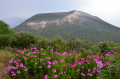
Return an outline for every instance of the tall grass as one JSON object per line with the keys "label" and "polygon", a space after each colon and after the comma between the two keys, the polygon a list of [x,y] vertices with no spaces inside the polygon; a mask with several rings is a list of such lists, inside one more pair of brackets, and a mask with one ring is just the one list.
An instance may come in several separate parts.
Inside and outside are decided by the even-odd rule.
{"label": "tall grass", "polygon": [[9,61],[11,57],[15,56],[15,54],[10,51],[0,49],[0,79],[9,79],[8,75],[5,73],[5,70],[8,64],[8,60]]}

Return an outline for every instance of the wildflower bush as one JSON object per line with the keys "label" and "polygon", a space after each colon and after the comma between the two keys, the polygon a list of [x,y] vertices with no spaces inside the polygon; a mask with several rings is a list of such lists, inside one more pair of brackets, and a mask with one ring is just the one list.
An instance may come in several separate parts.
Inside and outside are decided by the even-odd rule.
{"label": "wildflower bush", "polygon": [[120,52],[119,48],[119,44],[115,43],[112,42],[114,41],[107,41],[103,42],[100,42],[98,46],[101,50],[102,53],[106,54],[106,53],[111,51],[112,50],[119,51]]}
{"label": "wildflower bush", "polygon": [[112,50],[106,54],[105,55],[105,59],[104,57],[103,61],[109,61],[107,62],[106,63],[105,65],[109,64],[110,65],[105,68],[107,69],[104,69],[101,71],[102,73],[100,77],[100,79],[106,79],[104,78],[109,79],[119,79],[120,78],[119,73],[120,75],[120,53],[117,52],[113,50]]}
{"label": "wildflower bush", "polygon": [[88,55],[85,57],[83,57],[79,54],[73,53],[69,53],[65,52],[61,53],[57,52],[53,52],[53,49],[49,50],[43,50],[41,47],[40,52],[37,48],[33,47],[35,48],[25,49],[20,51],[19,49],[18,54],[14,57],[12,57],[7,68],[6,69],[6,73],[10,74],[9,75],[9,77],[14,78],[20,79],[24,78],[28,78],[32,76],[36,76],[39,75],[38,78],[45,79],[55,79],[53,78],[60,79],[96,79],[101,74],[101,70],[106,68],[107,64],[105,67],[104,64],[104,63],[108,61],[104,61],[103,63],[102,59],[104,58],[103,55],[98,56],[92,55]]}

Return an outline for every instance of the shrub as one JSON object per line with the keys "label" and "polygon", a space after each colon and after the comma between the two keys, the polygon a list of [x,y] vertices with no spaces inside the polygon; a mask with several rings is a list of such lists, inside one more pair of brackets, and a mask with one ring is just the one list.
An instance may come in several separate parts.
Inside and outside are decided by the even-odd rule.
{"label": "shrub", "polygon": [[9,41],[10,37],[9,35],[0,35],[0,47],[3,46],[9,46],[9,45],[10,39]]}
{"label": "shrub", "polygon": [[62,38],[58,37],[54,38],[56,39],[50,41],[50,48],[54,50],[55,51],[61,52],[68,51],[69,50],[69,46],[67,46],[66,40],[65,42]]}
{"label": "shrub", "polygon": [[37,49],[44,48],[42,49],[47,49],[49,45],[49,40],[46,38],[38,38],[34,45]]}
{"label": "shrub", "polygon": [[10,46],[13,47],[22,48],[27,47],[31,44],[34,44],[36,40],[35,41],[35,37],[33,35],[26,32],[20,32],[22,33],[15,34],[15,35],[11,37],[10,42]]}
{"label": "shrub", "polygon": [[102,65],[105,63],[100,60],[104,57],[103,56],[99,56],[89,55],[86,57],[81,57],[81,55],[79,54],[63,52],[64,53],[53,52],[53,49],[50,50],[52,51],[46,50],[41,49],[40,51],[36,48],[32,48],[30,49],[26,49],[17,52],[21,54],[16,54],[16,56],[11,58],[11,60],[9,62],[10,66],[9,64],[7,68],[6,67],[6,72],[8,73],[11,78],[21,78],[19,79],[28,78],[33,78],[32,76],[34,76],[34,78],[38,78],[36,77],[43,79],[51,79],[55,78],[62,79],[95,79],[101,74],[101,70],[106,67]]}
{"label": "shrub", "polygon": [[71,39],[67,41],[67,47],[68,45],[73,52],[74,50],[78,52],[79,51],[80,51],[81,46],[82,42],[78,39],[76,38],[72,39]]}
{"label": "shrub", "polygon": [[113,50],[111,51],[106,54],[104,59],[102,60],[105,61],[109,61],[105,63],[110,65],[108,66],[104,69],[102,71],[102,75],[101,73],[100,79],[106,79],[104,78],[109,79],[119,79],[120,75],[119,76],[120,72],[120,53],[116,52]]}
{"label": "shrub", "polygon": [[107,41],[103,42],[100,42],[98,46],[101,50],[101,53],[107,54],[106,53],[112,50],[116,50],[117,51],[118,46],[119,48],[119,44],[114,43],[111,41]]}

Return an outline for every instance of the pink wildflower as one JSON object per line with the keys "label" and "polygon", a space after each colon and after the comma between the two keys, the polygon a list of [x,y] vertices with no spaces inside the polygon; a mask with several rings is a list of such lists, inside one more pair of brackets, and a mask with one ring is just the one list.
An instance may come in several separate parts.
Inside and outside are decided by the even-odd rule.
{"label": "pink wildflower", "polygon": [[27,71],[29,69],[25,68],[24,71]]}
{"label": "pink wildflower", "polygon": [[92,72],[93,73],[95,73],[94,69]]}
{"label": "pink wildflower", "polygon": [[20,62],[20,67],[24,67],[22,62],[21,64]]}
{"label": "pink wildflower", "polygon": [[15,76],[16,74],[17,73],[12,73],[12,76]]}
{"label": "pink wildflower", "polygon": [[77,66],[75,63],[73,65],[74,67]]}
{"label": "pink wildflower", "polygon": [[42,61],[42,59],[39,60]]}
{"label": "pink wildflower", "polygon": [[103,65],[102,61],[98,61],[97,63],[96,61],[97,65],[98,68],[102,68],[103,66]]}
{"label": "pink wildflower", "polygon": [[52,62],[48,61],[49,64],[52,64],[50,63]]}
{"label": "pink wildflower", "polygon": [[77,69],[77,71],[80,71],[80,69]]}
{"label": "pink wildflower", "polygon": [[74,65],[70,64],[69,68],[70,66],[70,68],[74,68]]}
{"label": "pink wildflower", "polygon": [[91,58],[92,57],[88,55],[87,58]]}
{"label": "pink wildflower", "polygon": [[84,68],[84,66],[80,67],[83,68]]}
{"label": "pink wildflower", "polygon": [[45,55],[45,53],[40,54],[43,55]]}
{"label": "pink wildflower", "polygon": [[17,71],[17,74],[20,74],[20,71]]}
{"label": "pink wildflower", "polygon": [[99,69],[95,70],[99,73],[101,70]]}
{"label": "pink wildflower", "polygon": [[55,74],[56,70],[56,69],[54,69],[53,71]]}
{"label": "pink wildflower", "polygon": [[24,54],[24,51],[21,51],[21,54]]}
{"label": "pink wildflower", "polygon": [[51,68],[51,65],[48,65],[48,68]]}
{"label": "pink wildflower", "polygon": [[74,60],[77,61],[77,59]]}
{"label": "pink wildflower", "polygon": [[55,60],[53,62],[54,65],[58,63],[57,62],[59,61]]}
{"label": "pink wildflower", "polygon": [[92,73],[89,73],[86,75],[91,76],[92,76]]}
{"label": "pink wildflower", "polygon": [[87,62],[87,64],[90,64],[90,62]]}
{"label": "pink wildflower", "polygon": [[16,60],[20,62],[22,60]]}
{"label": "pink wildflower", "polygon": [[53,52],[53,49],[51,49],[51,52]]}
{"label": "pink wildflower", "polygon": [[43,65],[46,65],[46,63],[43,63]]}
{"label": "pink wildflower", "polygon": [[83,61],[86,59],[82,58],[80,59]]}
{"label": "pink wildflower", "polygon": [[55,73],[54,78],[58,77],[57,73],[56,75]]}
{"label": "pink wildflower", "polygon": [[12,63],[13,61],[14,60],[10,60],[9,63]]}
{"label": "pink wildflower", "polygon": [[67,52],[64,52],[63,55],[67,54]]}
{"label": "pink wildflower", "polygon": [[88,69],[88,71],[89,73],[91,69]]}
{"label": "pink wildflower", "polygon": [[84,61],[81,61],[82,64],[84,64]]}
{"label": "pink wildflower", "polygon": [[98,62],[98,60],[96,59],[92,59],[96,62]]}
{"label": "pink wildflower", "polygon": [[66,64],[63,65],[66,67]]}
{"label": "pink wildflower", "polygon": [[40,48],[41,52],[43,49],[44,48]]}
{"label": "pink wildflower", "polygon": [[61,59],[61,62],[64,62],[64,59]]}
{"label": "pink wildflower", "polygon": [[50,57],[47,57],[47,59],[50,59]]}
{"label": "pink wildflower", "polygon": [[85,76],[85,75],[82,71],[81,75]]}
{"label": "pink wildflower", "polygon": [[35,65],[37,65],[37,62],[35,62]]}
{"label": "pink wildflower", "polygon": [[93,70],[96,70],[96,67],[93,67]]}
{"label": "pink wildflower", "polygon": [[39,69],[43,67],[41,66],[39,66]]}
{"label": "pink wildflower", "polygon": [[81,65],[81,62],[78,62],[79,65]]}
{"label": "pink wildflower", "polygon": [[61,71],[61,74],[63,74],[63,71]]}
{"label": "pink wildflower", "polygon": [[48,79],[50,77],[47,75],[45,75],[45,79]]}

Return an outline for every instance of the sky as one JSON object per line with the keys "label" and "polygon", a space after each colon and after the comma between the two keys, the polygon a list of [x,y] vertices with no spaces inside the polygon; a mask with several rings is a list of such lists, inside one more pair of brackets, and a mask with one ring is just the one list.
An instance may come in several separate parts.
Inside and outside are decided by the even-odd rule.
{"label": "sky", "polygon": [[60,12],[65,12],[69,11],[76,10],[88,13],[92,15],[96,16],[109,23],[116,26],[120,27],[120,0],[0,0],[0,20],[4,20],[6,18],[11,18],[15,17],[24,18],[26,19],[29,18],[34,15],[39,13],[43,13]]}

